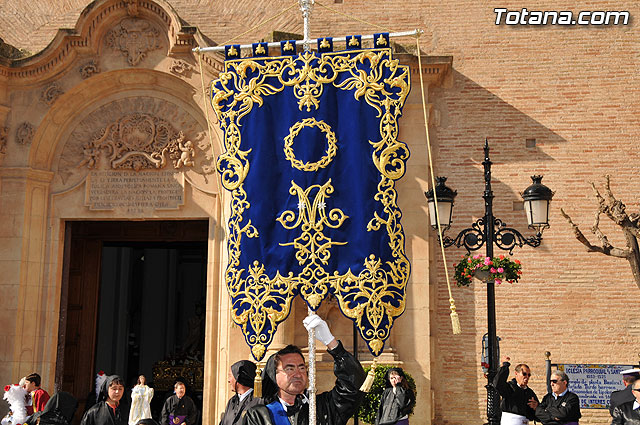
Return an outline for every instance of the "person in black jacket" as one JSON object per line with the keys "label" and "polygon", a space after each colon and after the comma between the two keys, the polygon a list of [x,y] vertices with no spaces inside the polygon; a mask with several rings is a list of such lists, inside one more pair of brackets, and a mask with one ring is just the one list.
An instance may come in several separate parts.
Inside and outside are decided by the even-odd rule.
{"label": "person in black jacket", "polygon": [[526,425],[530,421],[535,420],[535,410],[540,403],[534,391],[528,387],[528,382],[531,375],[530,368],[525,363],[518,364],[515,368],[515,377],[511,380],[507,382],[510,367],[509,358],[507,357],[498,371],[494,379],[493,384],[502,398],[500,406],[502,412],[501,425]]}
{"label": "person in black jacket", "polygon": [[640,369],[634,368],[621,371],[623,382],[625,386],[624,390],[619,390],[612,392],[610,399],[609,410],[611,415],[613,416],[613,412],[615,407],[623,403],[636,401],[634,395],[632,392],[632,384],[640,378]]}
{"label": "person in black jacket", "polygon": [[640,425],[640,380],[636,380],[630,387],[632,387],[632,393],[634,396],[634,401],[625,402],[615,407],[613,411],[613,418],[611,424],[614,425]]}
{"label": "person in black jacket", "polygon": [[552,373],[550,381],[552,392],[545,395],[542,401],[536,409],[536,419],[544,425],[577,425],[581,415],[579,397],[568,390],[569,379],[565,372],[556,370]]}
{"label": "person in black jacket", "polygon": [[380,404],[376,416],[375,425],[409,425],[408,417],[411,412],[411,406],[416,397],[413,392],[409,387],[404,372],[401,368],[390,368],[385,375],[385,379],[386,387],[381,397]]}
{"label": "person in black jacket", "polygon": [[43,411],[34,413],[25,423],[25,425],[70,425],[72,421],[78,405],[78,401],[68,392],[61,391],[56,393],[49,399],[44,408]]}
{"label": "person in black jacket", "polygon": [[[306,392],[308,381],[307,370],[302,352],[297,346],[289,345],[268,358],[262,374],[263,397],[264,405],[257,405],[248,409],[243,421],[243,425],[275,425],[284,424],[305,425],[309,423],[309,407]],[[316,425],[344,425],[356,411],[365,394],[359,390],[365,379],[366,375],[361,365],[330,332],[327,323],[314,313],[306,317],[303,322],[307,330],[315,328],[316,338],[325,344],[334,360],[334,373],[337,379],[332,390],[316,395]]]}
{"label": "person in black jacket", "polygon": [[161,413],[161,425],[196,425],[199,415],[199,413],[192,399],[186,395],[186,385],[181,381],[177,381],[174,385],[174,394],[167,398],[163,406]]}
{"label": "person in black jacket", "polygon": [[127,425],[128,419],[128,411],[120,402],[124,393],[124,381],[118,375],[111,375],[102,384],[97,400],[96,404],[86,411],[81,421],[81,425]]}
{"label": "person in black jacket", "polygon": [[233,392],[236,393],[228,402],[220,424],[221,425],[240,425],[246,409],[261,402],[260,398],[254,398],[253,390],[256,371],[256,365],[249,360],[240,360],[232,365],[230,369],[228,382],[231,386]]}

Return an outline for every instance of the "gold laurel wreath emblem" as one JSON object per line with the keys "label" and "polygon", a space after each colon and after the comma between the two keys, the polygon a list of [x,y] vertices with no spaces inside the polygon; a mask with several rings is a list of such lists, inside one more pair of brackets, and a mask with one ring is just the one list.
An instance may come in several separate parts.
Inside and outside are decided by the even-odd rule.
{"label": "gold laurel wreath emblem", "polygon": [[[291,163],[292,167],[302,171],[316,171],[327,166],[336,155],[337,147],[337,143],[335,134],[329,125],[323,121],[318,121],[312,118],[306,118],[294,124],[289,131],[289,135],[284,138],[284,150],[285,156]],[[294,140],[304,127],[316,127],[326,134],[327,146],[325,154],[321,157],[319,161],[313,162],[303,162],[295,157],[293,146]]]}

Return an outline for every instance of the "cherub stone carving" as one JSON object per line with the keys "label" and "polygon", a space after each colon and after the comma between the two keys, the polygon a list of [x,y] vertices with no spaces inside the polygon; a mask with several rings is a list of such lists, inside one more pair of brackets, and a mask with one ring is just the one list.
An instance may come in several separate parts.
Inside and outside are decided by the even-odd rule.
{"label": "cherub stone carving", "polygon": [[175,165],[174,168],[178,169],[182,166],[193,166],[194,164],[193,158],[195,157],[195,151],[193,148],[193,144],[189,139],[183,144],[181,139],[185,138],[180,132],[181,137],[178,141],[178,146],[181,152],[180,158]]}

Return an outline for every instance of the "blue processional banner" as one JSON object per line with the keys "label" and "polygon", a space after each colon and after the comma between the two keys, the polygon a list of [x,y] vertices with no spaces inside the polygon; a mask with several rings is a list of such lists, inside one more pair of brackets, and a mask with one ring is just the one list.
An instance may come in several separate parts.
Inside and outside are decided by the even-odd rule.
{"label": "blue processional banner", "polygon": [[395,319],[403,313],[410,265],[405,253],[405,242],[394,182],[404,175],[409,152],[406,144],[397,140],[399,117],[410,87],[409,69],[394,59],[390,48],[361,49],[338,52],[286,54],[283,46],[283,56],[245,58],[225,61],[225,69],[212,84],[212,104],[224,133],[224,151],[216,161],[223,185],[231,193],[231,209],[228,224],[228,262],[225,278],[232,305],[232,319],[240,326],[256,360],[262,360],[279,324],[288,317],[294,297],[300,295],[311,309],[316,310],[329,294],[335,297],[343,314],[353,320],[371,352],[376,356],[381,353]]}

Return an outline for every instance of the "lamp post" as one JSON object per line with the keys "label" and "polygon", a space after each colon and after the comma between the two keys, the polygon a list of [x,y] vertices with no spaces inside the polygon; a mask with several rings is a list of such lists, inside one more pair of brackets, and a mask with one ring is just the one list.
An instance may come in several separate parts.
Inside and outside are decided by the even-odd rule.
{"label": "lamp post", "polygon": [[[506,226],[504,222],[493,215],[492,203],[494,197],[491,187],[491,164],[488,141],[485,140],[483,161],[485,186],[484,194],[485,212],[484,216],[474,222],[470,228],[462,229],[455,238],[444,236],[444,231],[450,228],[454,199],[458,193],[445,185],[446,177],[438,177],[435,188],[425,193],[429,206],[431,225],[437,229],[437,217],[439,217],[443,236],[442,240],[444,247],[465,247],[468,252],[485,247],[487,257],[494,257],[494,244],[499,248],[512,254],[513,248],[526,246],[537,247],[541,244],[543,230],[549,226],[548,221],[549,204],[553,196],[553,192],[541,182],[543,176],[532,176],[533,184],[526,189],[522,195],[525,202],[525,209],[529,226],[537,232],[534,236],[526,237],[515,229]],[[496,330],[495,291],[495,281],[486,279],[487,296],[488,339],[489,366],[487,376],[487,416],[489,425],[499,425],[499,395],[493,385],[493,380],[497,372],[498,360],[498,346]]]}

